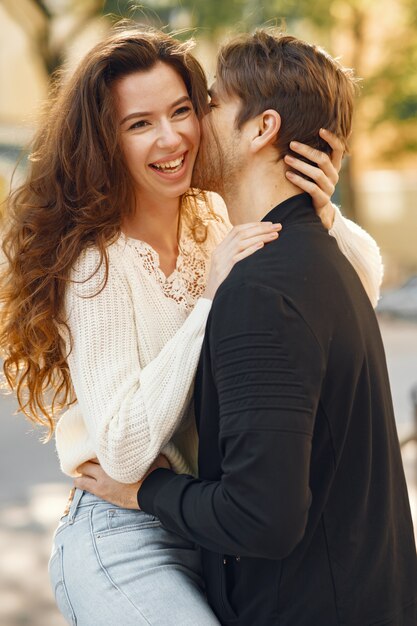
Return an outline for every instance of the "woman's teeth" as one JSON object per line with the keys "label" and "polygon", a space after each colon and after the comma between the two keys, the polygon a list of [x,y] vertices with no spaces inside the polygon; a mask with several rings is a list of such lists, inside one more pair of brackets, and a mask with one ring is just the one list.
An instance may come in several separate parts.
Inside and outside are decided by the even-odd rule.
{"label": "woman's teeth", "polygon": [[180,170],[182,166],[184,161],[185,155],[182,156],[175,160],[157,164],[153,164],[150,166],[157,170],[171,173],[175,173]]}

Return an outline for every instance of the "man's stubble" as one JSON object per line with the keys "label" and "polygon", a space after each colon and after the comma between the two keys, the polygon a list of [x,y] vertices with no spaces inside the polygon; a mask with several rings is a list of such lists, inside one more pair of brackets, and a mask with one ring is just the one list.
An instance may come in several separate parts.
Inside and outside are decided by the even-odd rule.
{"label": "man's stubble", "polygon": [[240,174],[242,170],[242,158],[239,153],[239,134],[237,131],[228,137],[221,140],[210,118],[205,118],[202,125],[200,148],[196,160],[193,172],[192,183],[192,187],[209,191],[216,192],[226,200],[234,191],[240,179]]}

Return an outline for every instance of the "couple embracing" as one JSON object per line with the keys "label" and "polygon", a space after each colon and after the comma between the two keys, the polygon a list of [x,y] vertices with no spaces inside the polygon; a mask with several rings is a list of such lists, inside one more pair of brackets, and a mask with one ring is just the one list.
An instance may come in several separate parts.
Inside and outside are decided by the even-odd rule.
{"label": "couple embracing", "polygon": [[378,248],[369,235],[343,217],[330,201],[351,130],[355,85],[353,75],[321,49],[292,37],[264,30],[232,40],[219,51],[215,81],[208,92],[204,72],[185,44],[159,32],[118,29],[90,52],[55,98],[35,139],[28,180],[10,196],[4,248],[9,263],[2,275],[0,338],[8,380],[27,414],[54,430],[55,422],[45,394],[68,408],[56,424],[56,443],[63,471],[75,478],[76,489],[55,535],[49,571],[58,606],[69,623],[81,626],[133,625],[348,626],[415,626],[417,617],[417,565],[411,517],[395,425],[383,347],[375,314],[382,270]]}

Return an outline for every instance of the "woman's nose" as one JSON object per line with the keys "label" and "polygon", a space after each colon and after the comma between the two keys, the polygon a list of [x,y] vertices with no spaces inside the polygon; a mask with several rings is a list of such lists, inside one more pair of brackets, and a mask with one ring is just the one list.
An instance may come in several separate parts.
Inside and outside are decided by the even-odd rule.
{"label": "woman's nose", "polygon": [[179,146],[182,140],[181,136],[177,130],[173,126],[170,122],[166,122],[161,124],[159,136],[158,141],[159,146],[164,148],[173,150]]}

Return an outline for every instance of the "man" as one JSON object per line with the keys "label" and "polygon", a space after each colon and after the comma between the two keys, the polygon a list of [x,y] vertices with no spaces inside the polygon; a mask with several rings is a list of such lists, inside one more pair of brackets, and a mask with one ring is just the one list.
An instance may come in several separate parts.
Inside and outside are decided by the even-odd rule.
{"label": "man", "polygon": [[[384,352],[375,314],[356,274],[314,214],[309,197],[291,183],[289,143],[293,137],[323,150],[318,129],[330,128],[346,145],[350,132],[355,83],[350,74],[324,52],[294,38],[260,31],[225,45],[219,56],[216,82],[212,91],[212,110],[200,162],[205,186],[223,194],[233,224],[263,219],[284,224],[280,239],[237,265],[218,290],[209,320],[196,382],[196,410],[200,439],[198,479],[158,467],[140,485],[126,486],[122,502],[138,498],[140,509],[158,516],[167,528],[201,545],[208,598],[221,623],[248,626],[383,626],[414,626],[417,622],[417,564],[411,519],[390,394]],[[119,494],[103,496],[117,502]],[[305,164],[306,177],[313,166]]]}

